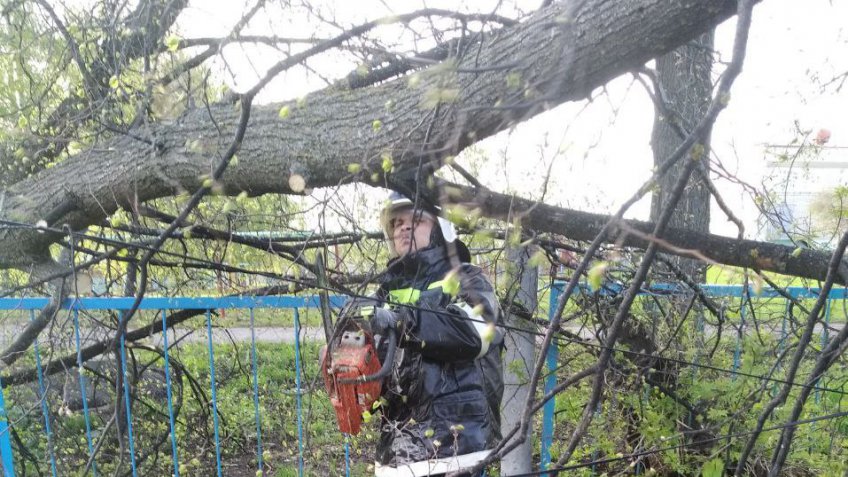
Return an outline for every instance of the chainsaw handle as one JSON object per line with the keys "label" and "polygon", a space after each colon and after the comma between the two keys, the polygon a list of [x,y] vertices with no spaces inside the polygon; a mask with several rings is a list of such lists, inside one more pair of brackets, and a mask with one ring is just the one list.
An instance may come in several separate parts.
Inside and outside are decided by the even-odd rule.
{"label": "chainsaw handle", "polygon": [[363,376],[356,378],[338,379],[338,384],[359,384],[379,380],[389,375],[391,371],[394,361],[394,357],[397,346],[397,330],[393,328],[388,328],[386,337],[387,343],[386,355],[381,367],[375,374]]}

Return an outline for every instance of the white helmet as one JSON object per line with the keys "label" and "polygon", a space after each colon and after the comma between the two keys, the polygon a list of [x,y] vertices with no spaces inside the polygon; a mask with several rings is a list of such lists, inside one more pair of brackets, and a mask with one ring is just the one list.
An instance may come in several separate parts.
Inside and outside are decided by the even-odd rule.
{"label": "white helmet", "polygon": [[[392,191],[389,195],[386,203],[381,212],[380,220],[382,228],[391,257],[396,257],[399,255],[395,249],[392,237],[393,232],[392,227],[392,220],[397,212],[415,207],[414,202],[407,197],[397,192]],[[456,230],[453,224],[445,218],[433,214],[420,208],[420,203],[418,210],[424,216],[434,219],[438,226],[434,228],[439,230],[441,236],[444,240],[444,244],[449,244],[454,242],[461,243],[457,238]],[[461,244],[463,248],[467,250],[464,244]]]}

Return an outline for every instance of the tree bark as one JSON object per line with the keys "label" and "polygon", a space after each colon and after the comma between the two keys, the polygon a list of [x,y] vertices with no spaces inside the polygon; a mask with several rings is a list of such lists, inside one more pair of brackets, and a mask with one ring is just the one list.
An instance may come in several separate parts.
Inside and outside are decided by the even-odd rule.
{"label": "tree bark", "polygon": [[[678,249],[661,248],[662,252],[682,256],[692,256],[701,255],[711,261],[722,264],[824,281],[832,252],[795,248],[773,243],[733,238],[684,229],[666,229],[662,241]],[[610,216],[561,208],[509,195],[486,191],[476,191],[472,188],[453,184],[445,186],[452,190],[448,196],[451,202],[469,208],[479,208],[479,214],[487,217],[506,219],[508,214],[511,218],[520,217],[523,226],[531,230],[557,234],[574,240],[591,241],[602,231]],[[604,242],[629,247],[646,249],[650,242],[645,236],[652,234],[654,223],[634,220],[623,220],[618,227],[604,238]],[[848,264],[844,259],[836,278],[837,283],[848,284]],[[627,232],[626,227],[634,230],[643,236]]]}
{"label": "tree bark", "polygon": [[[657,59],[657,73],[659,90],[655,91],[667,109],[656,108],[651,142],[655,166],[661,165],[683,141],[682,131],[688,131],[705,115],[711,100],[712,84],[711,80],[713,32],[709,31],[697,39]],[[705,233],[709,233],[710,213],[710,195],[704,175],[695,173],[691,177],[682,197],[673,214],[669,225],[673,228],[684,228]],[[650,220],[656,222],[684,166],[681,160],[658,180],[658,188],[652,195]],[[698,261],[679,259],[674,263],[697,283],[704,281],[704,267]],[[704,148],[703,157],[708,158],[709,142],[699,145]]]}
{"label": "tree bark", "polygon": [[[323,90],[309,95],[302,104],[288,103],[290,115],[280,118],[281,103],[255,108],[236,166],[227,171],[218,187],[226,194],[301,193],[289,185],[293,176],[303,177],[308,188],[369,180],[388,154],[392,157],[396,173],[416,167],[422,157],[436,161],[562,102],[586,97],[595,88],[694,38],[734,13],[736,2],[728,0],[655,0],[639,2],[588,0],[571,12],[572,1],[551,5],[521,24],[483,36],[470,54],[407,77],[354,91]],[[31,225],[44,218],[50,223],[66,223],[75,229],[95,224],[121,206],[198,189],[235,129],[239,114],[231,104],[219,104],[209,108],[189,111],[175,122],[154,124],[129,136],[115,137],[2,191],[4,219]],[[62,236],[25,228],[8,228],[0,232],[0,267],[26,269],[33,261],[43,261],[49,246]],[[351,175],[347,168],[350,163],[364,164],[363,172]],[[519,88],[503,78],[512,72],[521,78]],[[433,97],[443,100],[436,108]]]}

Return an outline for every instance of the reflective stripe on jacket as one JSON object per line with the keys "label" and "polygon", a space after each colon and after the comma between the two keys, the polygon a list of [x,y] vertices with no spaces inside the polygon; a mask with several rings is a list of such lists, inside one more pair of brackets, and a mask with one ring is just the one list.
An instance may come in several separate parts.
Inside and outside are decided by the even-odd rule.
{"label": "reflective stripe on jacket", "polygon": [[479,268],[465,263],[453,271],[442,247],[422,251],[390,262],[377,296],[389,306],[398,310],[405,307],[411,311],[412,325],[405,332],[396,356],[392,375],[386,379],[383,393],[384,403],[376,460],[383,472],[393,467],[413,468],[408,464],[451,458],[467,461],[463,456],[475,457],[469,465],[479,461],[501,438],[499,408],[503,390],[501,355],[504,334],[497,325],[502,317],[493,287]]}

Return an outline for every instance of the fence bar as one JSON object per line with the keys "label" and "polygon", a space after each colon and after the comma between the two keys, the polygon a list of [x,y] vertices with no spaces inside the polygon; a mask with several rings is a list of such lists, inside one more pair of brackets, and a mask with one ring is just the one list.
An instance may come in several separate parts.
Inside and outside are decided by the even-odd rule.
{"label": "fence bar", "polygon": [[255,417],[256,432],[257,438],[257,456],[258,472],[263,473],[263,465],[261,429],[261,425],[258,388],[258,371],[256,345],[254,307],[249,309],[250,315],[251,345],[251,352],[253,383],[253,390]]}
{"label": "fence bar", "polygon": [[788,316],[791,310],[792,302],[787,299],[786,302],[781,324],[781,332],[778,350],[781,354],[786,347],[786,342],[788,337],[788,333],[787,326]]}
{"label": "fence bar", "polygon": [[296,394],[297,416],[298,444],[299,451],[298,462],[298,476],[303,477],[304,473],[303,446],[302,400],[301,385],[300,339],[300,321],[298,308],[294,308],[295,355],[296,373]]}
{"label": "fence bar", "polygon": [[[552,445],[554,428],[554,418],[556,399],[555,397],[545,403],[543,408],[541,442],[541,457],[540,466],[543,471],[550,465],[551,459],[550,449]],[[556,372],[558,357],[558,348],[555,341],[553,341],[547,352],[546,361],[547,369],[549,373],[545,381],[545,395],[553,391],[556,385]],[[553,315],[556,311],[559,299],[562,289],[562,285],[555,285],[551,287],[549,306],[549,319],[553,319]],[[549,474],[541,474],[546,476]]]}
{"label": "fence bar", "polygon": [[93,476],[97,477],[97,469],[91,433],[91,428],[90,415],[87,402],[88,398],[86,387],[81,350],[80,328],[79,319],[79,310],[73,309],[73,316],[75,336],[75,341],[77,357],[77,366],[83,407],[86,432],[86,437],[89,453],[91,459]]}
{"label": "fence bar", "polygon": [[[227,297],[145,297],[137,308],[143,310],[178,309],[190,309],[195,310],[247,308],[252,307],[285,308],[318,308],[321,300],[316,296],[229,296]],[[61,304],[61,309],[100,310],[128,310],[133,308],[135,297],[80,297],[67,299]],[[0,309],[9,310],[41,310],[50,303],[50,297],[27,297],[25,298],[0,298]],[[347,298],[343,296],[330,296],[331,307],[342,307]]]}
{"label": "fence bar", "polygon": [[[41,405],[44,418],[44,424],[47,437],[48,452],[50,456],[51,470],[53,477],[57,477],[57,472],[55,456],[53,446],[52,437],[46,391],[37,337],[33,344],[35,356],[39,387]],[[35,321],[35,310],[30,310],[30,321]]]}
{"label": "fence bar", "polygon": [[10,435],[11,431],[8,425],[8,417],[6,412],[5,401],[3,391],[2,381],[0,381],[0,462],[2,465],[3,477],[15,477],[13,455],[11,445]]}
{"label": "fence bar", "polygon": [[[150,310],[171,309],[185,309],[202,310],[223,308],[227,309],[256,307],[279,308],[318,308],[320,304],[317,296],[302,297],[282,296],[265,296],[261,297],[234,296],[226,297],[145,297],[137,308]],[[127,310],[132,308],[135,297],[80,297],[66,300],[61,305],[61,309],[102,310]],[[46,297],[27,297],[25,298],[0,298],[0,310],[40,310],[49,304],[50,299]],[[702,290],[710,297],[738,297],[750,292],[750,288],[739,285],[701,285]],[[788,287],[784,291],[797,299],[816,299],[820,294],[820,288]],[[677,293],[685,290],[678,287],[659,284],[650,287],[647,292],[660,295]],[[848,295],[845,288],[835,286],[827,296],[832,299],[845,299]],[[783,296],[775,290],[764,287],[757,296],[761,298],[773,298]],[[330,296],[331,306],[337,308],[343,306],[347,298],[343,296]],[[622,290],[619,284],[605,284],[601,293],[616,293]],[[580,284],[575,293],[588,291],[587,285]],[[562,288],[559,283],[555,287]]]}
{"label": "fence bar", "polygon": [[[825,306],[825,313],[823,327],[821,335],[821,347],[823,350],[826,346],[829,339],[829,330],[828,328],[830,323],[831,309],[831,299],[827,299]],[[821,397],[820,390],[816,389],[814,395],[814,399],[816,404],[820,404]],[[814,385],[818,386],[820,379],[817,379],[814,384]],[[848,327],[848,324],[844,325]]]}
{"label": "fence bar", "polygon": [[344,444],[345,466],[345,477],[350,477],[350,436],[347,434],[343,434],[344,440]]}
{"label": "fence bar", "polygon": [[129,379],[127,373],[125,338],[125,333],[120,336],[120,351],[124,393],[126,413],[127,428],[127,432],[132,473],[133,477],[137,477],[137,468],[134,450],[134,439],[132,423],[131,403],[131,399]]}
{"label": "fence bar", "polygon": [[167,402],[169,417],[170,435],[172,451],[172,456],[174,471],[174,477],[179,477],[179,463],[176,439],[175,421],[173,405],[172,388],[170,369],[170,365],[168,337],[167,314],[167,310],[161,310],[162,320],[163,341],[164,353],[164,368],[166,383]]}
{"label": "fence bar", "polygon": [[740,319],[739,330],[737,334],[737,339],[732,368],[732,379],[734,382],[737,376],[736,371],[739,369],[741,361],[741,352],[744,333],[746,313],[746,296],[750,301],[750,295],[748,290],[744,288],[740,301]]}
{"label": "fence bar", "polygon": [[223,477],[222,469],[221,454],[219,432],[219,424],[217,402],[216,377],[214,360],[213,337],[211,321],[211,310],[206,309],[206,315],[208,338],[209,356],[210,382],[212,402],[212,408],[214,431],[217,477]]}

